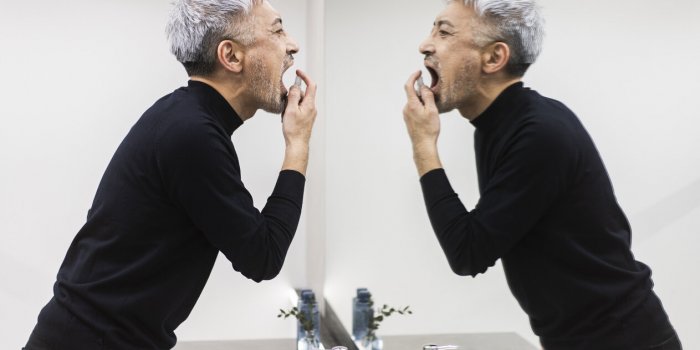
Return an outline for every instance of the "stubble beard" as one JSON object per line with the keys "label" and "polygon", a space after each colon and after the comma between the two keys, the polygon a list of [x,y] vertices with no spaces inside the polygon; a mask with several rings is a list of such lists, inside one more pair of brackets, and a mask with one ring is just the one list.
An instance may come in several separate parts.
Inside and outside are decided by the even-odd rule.
{"label": "stubble beard", "polygon": [[[478,76],[478,67],[476,63],[472,62],[468,62],[459,69],[451,84],[447,86],[441,86],[439,91],[436,95],[436,106],[439,113],[445,113],[459,108],[469,101],[475,95],[476,89],[476,80]],[[440,82],[444,81],[440,72]]]}
{"label": "stubble beard", "polygon": [[253,58],[251,66],[251,90],[256,97],[260,104],[259,108],[267,112],[275,114],[279,114],[283,112],[285,104],[285,96],[282,95],[281,87],[279,83],[284,64],[280,70],[280,75],[279,79],[275,79],[271,76],[274,74],[271,70],[267,68],[262,60],[258,58]]}

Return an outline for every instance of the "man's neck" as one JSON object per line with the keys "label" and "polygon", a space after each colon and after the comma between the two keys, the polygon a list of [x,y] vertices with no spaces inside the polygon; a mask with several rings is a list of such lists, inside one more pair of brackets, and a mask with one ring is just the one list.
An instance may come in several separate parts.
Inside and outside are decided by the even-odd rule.
{"label": "man's neck", "polygon": [[258,109],[248,105],[244,100],[244,88],[242,84],[232,84],[227,82],[223,82],[218,79],[210,77],[192,76],[189,78],[194,81],[198,81],[206,84],[215,89],[218,93],[222,95],[233,109],[244,122],[253,116]]}
{"label": "man's neck", "polygon": [[494,101],[506,88],[517,82],[521,81],[521,77],[511,78],[512,79],[500,80],[498,82],[488,81],[477,87],[472,101],[465,104],[465,105],[458,109],[461,115],[470,121],[472,121],[480,116]]}

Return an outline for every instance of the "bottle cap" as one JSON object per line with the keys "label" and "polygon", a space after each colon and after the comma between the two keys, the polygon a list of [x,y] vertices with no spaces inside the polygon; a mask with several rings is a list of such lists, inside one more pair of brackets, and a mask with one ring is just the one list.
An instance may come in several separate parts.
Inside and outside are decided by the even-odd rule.
{"label": "bottle cap", "polygon": [[358,289],[357,294],[357,298],[359,301],[366,302],[371,298],[371,293],[366,289]]}
{"label": "bottle cap", "polygon": [[313,301],[315,301],[315,295],[313,291],[308,289],[306,289],[301,291],[301,299],[306,302]]}

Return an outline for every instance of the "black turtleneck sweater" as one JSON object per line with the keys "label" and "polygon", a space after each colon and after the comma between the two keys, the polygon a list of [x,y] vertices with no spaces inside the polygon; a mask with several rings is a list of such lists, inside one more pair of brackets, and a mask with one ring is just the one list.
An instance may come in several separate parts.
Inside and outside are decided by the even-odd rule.
{"label": "black turtleneck sweater", "polygon": [[243,123],[224,98],[213,87],[191,80],[188,85],[158,100],[135,124],[117,150],[103,176],[85,224],[72,242],[57,277],[52,300],[41,312],[35,335],[61,349],[170,349],[176,342],[174,331],[189,315],[209,276],[219,251],[225,255],[236,271],[257,282],[275,277],[281,269],[300,217],[305,177],[296,171],[281,171],[272,194],[261,212],[254,208],[252,197],[242,183],[240,167],[231,138],[233,131]]}
{"label": "black turtleneck sweater", "polygon": [[651,270],[635,259],[630,249],[630,226],[616,200],[608,175],[593,142],[576,116],[560,102],[544,97],[516,82],[508,88],[472,123],[476,128],[474,138],[480,198],[472,212],[465,208],[452,188],[443,169],[432,170],[420,179],[432,226],[454,273],[474,276],[484,272],[500,258],[512,293],[529,316],[534,332],[539,335],[546,349],[642,349],[642,345],[673,333],[660,303],[652,291]]}

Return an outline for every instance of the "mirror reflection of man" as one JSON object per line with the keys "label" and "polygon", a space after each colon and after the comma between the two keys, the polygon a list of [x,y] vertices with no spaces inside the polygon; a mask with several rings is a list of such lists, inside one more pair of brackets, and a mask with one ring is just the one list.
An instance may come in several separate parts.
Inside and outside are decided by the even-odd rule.
{"label": "mirror reflection of man", "polygon": [[[522,84],[521,79],[540,52],[543,33],[542,22],[534,1],[496,0],[492,1],[460,0],[449,2],[436,19],[430,35],[419,47],[432,81],[417,92],[413,89],[421,73],[414,73],[404,87],[408,100],[404,110],[404,118],[412,143],[415,162],[432,226],[453,271],[458,274],[476,276],[501,259],[510,289],[530,319],[532,327],[546,350],[605,349],[681,349],[680,342],[659,300],[653,291],[649,267],[635,260],[630,249],[630,226],[616,201],[608,175],[593,142],[575,115],[560,102],[542,96]],[[453,190],[440,162],[437,145],[440,128],[439,113],[456,109],[476,127],[474,137],[480,197],[475,209],[468,211]]]}
{"label": "mirror reflection of man", "polygon": [[[26,350],[45,349],[170,349],[176,344],[175,329],[187,318],[207,281],[220,250],[236,270],[256,282],[273,278],[279,273],[296,230],[301,210],[311,131],[316,115],[315,101],[316,85],[305,73],[296,71],[307,85],[305,94],[296,84],[288,92],[282,82],[282,74],[291,67],[298,45],[284,29],[281,17],[266,0],[177,0],[167,30],[172,52],[184,66],[190,79],[187,85],[158,100],[135,124],[116,151],[101,181],[85,224],[72,242],[57,276],[53,297],[43,309],[26,346]],[[282,129],[286,146],[284,160],[274,189],[262,212],[257,210],[242,181],[237,155],[231,140],[232,133],[260,109],[273,113],[283,113]]]}

